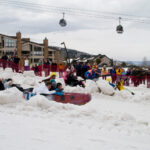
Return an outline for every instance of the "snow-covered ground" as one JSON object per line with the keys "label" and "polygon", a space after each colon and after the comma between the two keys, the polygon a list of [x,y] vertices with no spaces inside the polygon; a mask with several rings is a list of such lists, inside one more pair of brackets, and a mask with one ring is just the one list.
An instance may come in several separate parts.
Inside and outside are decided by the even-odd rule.
{"label": "snow-covered ground", "polygon": [[[64,87],[66,92],[77,92],[92,93],[92,100],[84,106],[78,106],[70,104],[63,104],[48,100],[44,97],[39,95],[32,97],[29,101],[25,101],[22,97],[22,93],[15,88],[10,89],[0,92],[0,150],[50,150],[48,149],[57,150],[109,150],[150,150],[150,89],[147,89],[144,84],[137,88],[132,87],[128,88],[136,93],[133,97],[128,91],[115,91],[114,96],[108,96],[106,90],[111,91],[113,90],[108,88],[103,81],[99,80],[97,84],[91,80],[86,82],[87,87],[84,89],[80,87],[70,88],[72,87]],[[0,70],[0,78],[13,78],[14,82],[21,85],[25,88],[37,86],[43,78],[34,76],[33,72],[27,72],[23,74],[12,73],[11,69],[6,69],[5,71]],[[98,86],[103,86],[104,93],[98,93]],[[56,80],[63,83],[63,79],[58,79]]]}

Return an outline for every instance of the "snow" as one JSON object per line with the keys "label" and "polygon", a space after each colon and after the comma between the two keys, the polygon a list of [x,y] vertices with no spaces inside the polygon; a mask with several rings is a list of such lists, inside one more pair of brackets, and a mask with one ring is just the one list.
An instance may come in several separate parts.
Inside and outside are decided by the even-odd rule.
{"label": "snow", "polygon": [[96,82],[97,84],[97,85],[100,89],[103,94],[109,95],[113,95],[115,92],[112,86],[109,85],[107,81],[100,79]]}
{"label": "snow", "polygon": [[24,71],[23,76],[26,77],[30,77],[28,76],[32,77],[35,77],[34,71]]}
{"label": "snow", "polygon": [[[150,148],[150,93],[146,86],[142,85],[136,88],[132,87],[127,87],[136,94],[133,96],[129,91],[114,91],[108,86],[107,82],[100,79],[96,82],[88,80],[85,83],[87,88],[65,86],[64,81],[61,79],[57,78],[57,82],[63,83],[64,91],[69,92],[92,93],[92,100],[84,106],[78,106],[70,104],[63,104],[48,100],[44,96],[38,95],[34,96],[28,101],[24,100],[21,92],[14,88],[5,90],[0,92],[0,144],[0,150],[36,150],[47,149],[60,150],[58,149],[67,150],[92,150],[90,149],[99,150],[149,150]],[[0,77],[5,78],[9,76],[14,79],[14,83],[18,83],[25,87],[37,86],[44,77],[37,77],[30,72],[26,73],[26,75],[14,73],[9,69],[5,71],[0,70]],[[112,97],[107,94],[112,92],[116,92]],[[98,90],[99,86],[103,90],[100,94]]]}

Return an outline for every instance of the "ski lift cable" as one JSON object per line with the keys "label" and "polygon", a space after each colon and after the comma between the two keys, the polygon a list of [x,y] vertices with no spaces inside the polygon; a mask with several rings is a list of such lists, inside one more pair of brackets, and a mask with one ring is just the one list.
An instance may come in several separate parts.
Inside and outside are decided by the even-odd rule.
{"label": "ski lift cable", "polygon": [[[48,10],[34,7],[30,6],[26,7],[25,5],[11,4],[14,6],[18,6],[18,7],[32,10],[43,12],[44,11],[45,12],[46,11],[47,12],[60,14],[62,12],[59,10]],[[117,18],[113,18],[109,16],[96,16],[89,14],[90,15],[86,14],[88,17],[100,18],[107,19],[115,19]],[[84,14],[78,14],[75,12],[68,12],[69,14],[67,15],[72,15],[85,16]],[[7,2],[3,2],[5,4],[9,4]]]}
{"label": "ski lift cable", "polygon": [[[68,9],[64,8],[63,9],[61,8],[61,11],[63,11],[63,12],[66,11],[67,13]],[[139,21],[141,22],[141,21],[144,22],[145,20],[140,20],[138,19],[138,20],[135,20],[135,18],[134,19],[132,18],[132,20]],[[131,18],[129,19],[129,18],[124,18],[124,20],[131,20]],[[95,15],[90,13],[89,16],[94,16]],[[42,6],[42,10],[44,8],[45,11],[46,9]],[[69,10],[69,13],[73,11]],[[98,15],[95,14],[96,16],[99,16],[99,14]],[[108,17],[108,16],[104,16],[104,17]],[[38,5],[40,8],[41,6]],[[57,9],[59,12],[60,10]],[[86,15],[88,15],[87,12]],[[23,4],[24,2],[22,2]],[[29,6],[31,6],[30,4]],[[52,8],[52,6],[50,6]],[[56,8],[55,11],[56,11]],[[83,11],[82,14],[83,14]],[[36,7],[36,8],[38,8]],[[77,13],[79,13],[77,12]],[[26,3],[25,4],[26,4]],[[37,4],[36,4],[37,5]],[[53,8],[54,9],[54,8]],[[110,17],[110,16],[109,16]],[[112,17],[112,16],[111,16]],[[116,17],[115,17],[116,18]]]}
{"label": "ski lift cable", "polygon": [[[74,11],[79,9],[72,9],[72,10],[69,8],[58,7],[48,6],[42,4],[42,5],[30,3],[22,2],[12,1],[8,0],[4,1],[5,0],[0,0],[3,4],[6,4],[10,6],[11,5],[22,8],[27,9],[39,11],[53,13],[58,13],[56,14],[63,12],[67,12],[67,14],[72,15],[85,16],[97,18],[110,19],[115,19],[116,21],[116,16],[110,15],[111,16],[106,15],[102,15],[101,12],[100,12],[96,14],[95,15],[92,10],[92,13],[88,12],[87,12],[80,10],[82,12]],[[138,19],[136,18],[131,18],[125,17],[121,19],[124,19],[122,20],[129,21],[133,21],[139,23],[150,23],[148,19],[150,19],[145,17],[147,19],[145,20],[144,21],[143,17]]]}
{"label": "ski lift cable", "polygon": [[[16,6],[27,9],[29,9],[29,8],[33,10],[33,9],[39,11],[40,10],[46,12],[44,11],[48,12],[46,11],[53,13],[59,13],[60,15],[60,10],[55,10],[55,12],[52,10],[48,10],[41,8],[43,9],[40,9],[36,7],[30,6],[26,7],[25,5],[19,5],[14,3],[13,5]],[[105,16],[99,15],[95,16],[90,14],[88,15],[89,14],[85,14],[89,16],[88,17],[102,18],[105,19],[116,19],[114,16],[114,18],[111,16]],[[146,20],[140,20],[132,19],[132,20],[128,18],[123,18],[123,20],[129,21],[133,21],[139,23],[149,23],[144,21]],[[76,15],[77,14],[79,16],[86,16],[82,14],[83,15],[80,14],[70,13],[72,15]],[[4,3],[6,3],[5,1]]]}
{"label": "ski lift cable", "polygon": [[101,11],[93,10],[82,9],[74,8],[67,8],[55,6],[53,6],[42,4],[37,4],[29,2],[25,2],[21,1],[23,2],[19,1],[20,2],[13,0],[5,0],[5,3],[7,1],[8,2],[12,2],[16,3],[20,4],[18,3],[22,4],[26,4],[30,5],[39,6],[37,7],[42,6],[44,8],[49,8],[47,9],[52,8],[53,8],[61,10],[64,10],[68,11],[66,10],[71,11],[71,10],[74,11],[81,11],[82,13],[85,12],[97,13],[101,13],[118,16],[127,16],[139,18],[140,17],[141,18],[150,19],[150,17],[140,16],[133,15],[129,14],[120,13],[112,12]]}
{"label": "ski lift cable", "polygon": [[[22,2],[16,3],[12,3],[13,2],[15,1],[8,1],[7,2],[9,2],[8,5],[10,2],[12,5],[16,5],[17,7],[18,4],[22,4],[18,6],[20,7],[28,6],[28,8],[31,7],[29,8],[33,8],[33,7],[37,9],[38,11],[40,7],[41,8],[42,8],[42,11],[49,11],[42,6],[42,7],[40,5],[36,4],[34,5],[38,5],[38,8],[34,6],[32,6],[27,3]],[[139,22],[138,21],[141,23],[142,23],[146,20],[138,20],[131,18],[133,19],[129,18],[124,18],[124,20],[131,20]],[[101,17],[98,13],[98,15],[87,14],[87,13],[84,15],[89,15],[89,17]],[[112,19],[114,18],[112,17],[113,16],[102,16],[106,18],[107,19]],[[57,10],[58,12],[56,13],[61,13],[59,12],[61,11],[57,9],[52,8],[54,9],[52,10],[56,12]],[[63,10],[61,10],[62,11],[67,11],[67,9],[65,10],[63,7]],[[71,16],[72,14],[70,10],[68,13],[71,13]],[[1,2],[6,2],[5,0]],[[115,16],[114,20],[115,19],[117,18]],[[80,14],[78,14],[78,15],[82,15]],[[83,12],[82,14],[83,15]]]}

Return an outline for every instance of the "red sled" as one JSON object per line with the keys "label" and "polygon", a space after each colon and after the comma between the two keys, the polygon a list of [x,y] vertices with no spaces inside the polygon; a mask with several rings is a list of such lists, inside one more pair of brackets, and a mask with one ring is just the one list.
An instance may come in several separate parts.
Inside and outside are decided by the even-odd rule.
{"label": "red sled", "polygon": [[91,95],[90,94],[76,93],[65,93],[63,96],[53,95],[54,101],[64,103],[69,103],[77,105],[83,105],[87,103],[91,100]]}

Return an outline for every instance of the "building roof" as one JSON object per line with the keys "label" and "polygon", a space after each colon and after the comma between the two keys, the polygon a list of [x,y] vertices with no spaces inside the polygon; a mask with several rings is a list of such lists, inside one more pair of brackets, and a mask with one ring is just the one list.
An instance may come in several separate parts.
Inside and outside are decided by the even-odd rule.
{"label": "building roof", "polygon": [[3,36],[16,39],[17,37],[16,36],[12,36],[1,34],[0,35]]}

